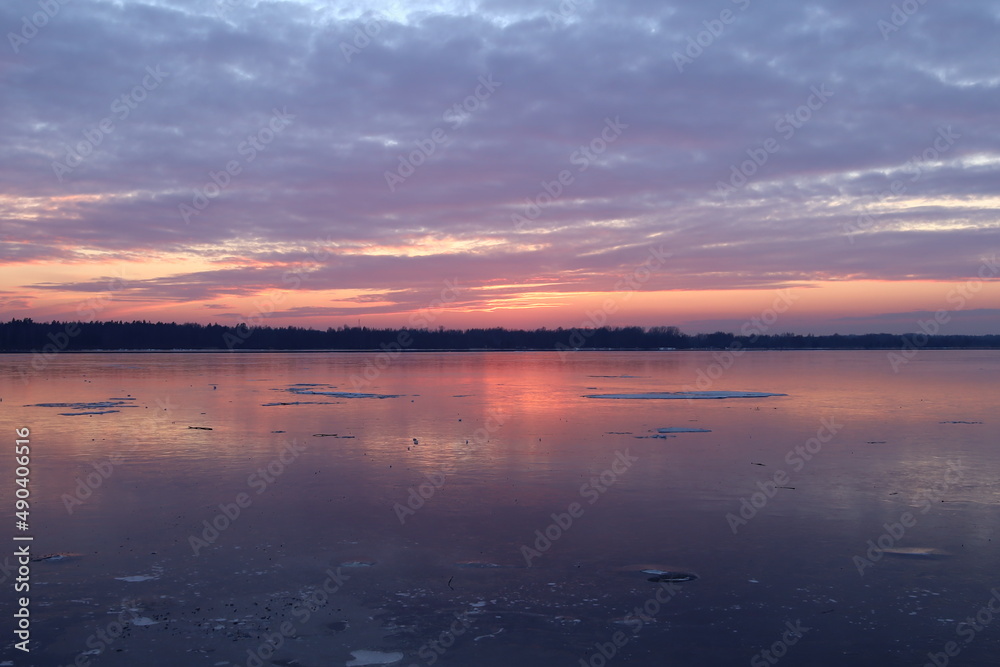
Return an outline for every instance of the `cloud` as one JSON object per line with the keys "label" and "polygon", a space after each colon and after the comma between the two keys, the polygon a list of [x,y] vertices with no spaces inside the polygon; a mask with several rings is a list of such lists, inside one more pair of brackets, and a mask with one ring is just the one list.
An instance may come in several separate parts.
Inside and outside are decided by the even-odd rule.
{"label": "cloud", "polygon": [[[561,17],[558,3],[501,2],[373,3],[362,13],[308,2],[68,3],[25,43],[0,50],[0,153],[2,256],[6,262],[77,262],[168,253],[220,263],[216,270],[185,271],[165,264],[159,277],[137,280],[128,298],[184,303],[282,288],[282,276],[320,243],[336,248],[304,281],[307,290],[357,289],[401,307],[411,302],[401,284],[427,290],[456,275],[470,285],[558,283],[546,291],[601,291],[636,264],[649,246],[667,246],[674,256],[646,289],[745,289],[834,280],[953,280],[974,275],[984,251],[1000,245],[996,187],[1000,141],[995,119],[1000,80],[990,66],[1000,16],[992,3],[928,4],[885,40],[877,25],[892,9],[858,1],[819,4],[735,2],[712,7],[690,3],[586,0]],[[0,7],[0,24],[14,34],[38,4],[20,0]],[[94,289],[95,281],[9,286],[24,292]],[[701,34],[724,8],[734,17],[709,41]],[[709,43],[679,72],[676,59],[700,39]],[[408,163],[414,171],[391,191],[386,177]],[[278,133],[272,129],[276,112],[292,118]],[[527,216],[538,210],[519,231],[511,216]],[[609,142],[608,122],[626,126]],[[240,260],[219,260],[237,246]],[[572,179],[551,195],[562,173]]]}

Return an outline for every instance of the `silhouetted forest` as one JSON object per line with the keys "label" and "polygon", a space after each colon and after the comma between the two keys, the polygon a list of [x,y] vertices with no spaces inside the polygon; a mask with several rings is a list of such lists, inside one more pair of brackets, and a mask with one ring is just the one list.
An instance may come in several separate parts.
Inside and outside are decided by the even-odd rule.
{"label": "silhouetted forest", "polygon": [[616,327],[522,330],[501,328],[445,329],[400,329],[345,326],[323,330],[294,327],[200,325],[140,321],[74,322],[35,322],[31,319],[0,321],[0,352],[41,352],[101,350],[478,350],[665,349],[815,349],[1000,348],[1000,335],[928,335],[920,332],[902,335],[888,334],[838,335],[761,334],[755,331],[746,336],[723,332],[687,335],[674,326],[642,327]]}

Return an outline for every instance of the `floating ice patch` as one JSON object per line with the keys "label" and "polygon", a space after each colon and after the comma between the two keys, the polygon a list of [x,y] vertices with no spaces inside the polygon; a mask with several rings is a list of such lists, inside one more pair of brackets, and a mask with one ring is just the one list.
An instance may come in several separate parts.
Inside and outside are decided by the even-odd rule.
{"label": "floating ice patch", "polygon": [[[297,385],[291,385],[286,389],[277,391],[285,391],[299,395],[312,395],[327,396],[339,398],[395,398],[401,395],[394,395],[376,394],[355,392],[335,391],[319,390],[311,387],[322,386],[320,385],[309,385],[305,386]],[[334,387],[331,385],[326,385],[326,387]]]}
{"label": "floating ice patch", "polygon": [[398,395],[388,395],[352,392],[332,392],[310,391],[294,391],[291,393],[320,395],[344,398],[378,398],[382,399],[387,398],[395,398],[400,396]]}
{"label": "floating ice patch", "polygon": [[704,433],[711,432],[711,430],[707,429],[684,427],[668,427],[664,428],[658,428],[657,432],[661,434],[688,433]]}
{"label": "floating ice patch", "polygon": [[31,562],[55,562],[78,557],[82,554],[72,553],[56,553],[54,554],[49,554],[37,557],[31,558]]}
{"label": "floating ice patch", "polygon": [[679,583],[691,581],[698,579],[698,575],[693,573],[684,571],[680,568],[676,568],[662,565],[646,564],[639,564],[637,565],[629,565],[616,568],[619,572],[636,572],[648,576],[648,581],[655,582],[674,582]]}
{"label": "floating ice patch", "polygon": [[370,567],[376,564],[372,561],[348,561],[340,564],[340,567],[350,567],[354,568],[365,567]]}
{"label": "floating ice patch", "polygon": [[355,658],[346,663],[347,667],[358,667],[368,665],[383,665],[397,662],[403,659],[404,654],[400,652],[393,652],[389,653],[383,652],[364,650],[351,651],[351,655]]}
{"label": "floating ice patch", "polygon": [[296,401],[292,402],[278,402],[261,404],[262,407],[287,406],[300,405],[326,405],[341,404],[341,402],[331,401]]}
{"label": "floating ice patch", "polygon": [[670,582],[681,583],[695,580],[699,577],[692,573],[673,571],[666,571],[654,569],[642,570],[643,574],[651,575],[647,580],[651,582]]}
{"label": "floating ice patch", "polygon": [[585,395],[584,398],[615,399],[713,399],[738,398],[760,398],[776,396],[786,396],[787,394],[759,392],[725,391],[691,391],[689,392],[656,392],[625,394],[607,394]]}
{"label": "floating ice patch", "polygon": [[26,406],[27,407],[37,407],[60,408],[72,410],[74,412],[67,412],[59,413],[60,416],[78,416],[108,414],[120,412],[120,408],[137,408],[139,406],[127,403],[129,401],[134,401],[134,398],[113,398],[106,401],[90,402],[64,403],[43,403]]}
{"label": "floating ice patch", "polygon": [[148,575],[131,575],[124,577],[117,577],[114,579],[129,582],[141,582],[145,581],[158,579],[158,576]]}
{"label": "floating ice patch", "polygon": [[131,624],[138,626],[148,626],[160,623],[148,617],[138,617],[131,620]]}
{"label": "floating ice patch", "polygon": [[912,558],[937,559],[951,557],[952,553],[938,548],[922,547],[896,547],[882,550],[887,555]]}

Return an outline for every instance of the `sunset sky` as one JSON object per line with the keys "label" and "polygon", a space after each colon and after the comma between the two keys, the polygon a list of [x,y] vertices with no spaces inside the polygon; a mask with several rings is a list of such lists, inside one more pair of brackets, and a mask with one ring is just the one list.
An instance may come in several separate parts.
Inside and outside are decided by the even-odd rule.
{"label": "sunset sky", "polygon": [[835,1],[500,0],[423,2],[259,2],[244,0],[13,0],[0,5],[0,318],[135,319],[233,324],[247,318],[283,326],[404,326],[418,315],[431,326],[676,325],[686,332],[733,330],[781,303],[773,332],[911,332],[936,311],[947,311],[941,333],[1000,333],[1000,74],[997,69],[1000,4],[984,0],[950,3]]}

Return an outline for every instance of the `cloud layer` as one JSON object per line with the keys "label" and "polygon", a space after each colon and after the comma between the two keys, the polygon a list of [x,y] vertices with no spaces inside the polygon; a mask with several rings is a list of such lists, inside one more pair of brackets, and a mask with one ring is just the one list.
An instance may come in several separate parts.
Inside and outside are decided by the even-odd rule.
{"label": "cloud layer", "polygon": [[[313,295],[298,315],[346,316],[353,312],[401,312],[422,306],[450,278],[470,287],[462,306],[472,309],[505,298],[515,305],[531,294],[609,292],[656,247],[672,256],[642,287],[663,294],[666,314],[671,290],[762,290],[845,281],[956,281],[969,279],[1000,245],[997,180],[1000,152],[995,36],[1000,25],[1000,8],[990,1],[914,4],[912,15],[862,1],[681,3],[657,1],[472,2],[347,4],[294,2],[66,2],[6,2],[0,9],[0,137],[1,261],[9,266],[154,266],[159,270],[132,278],[122,297],[137,303],[191,304],[202,320],[214,318],[225,299],[287,288],[288,271],[309,276],[296,287]],[[47,295],[95,291],[108,273],[90,269],[63,279],[4,281],[6,309],[16,312]]]}

